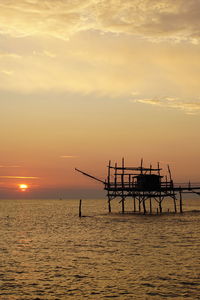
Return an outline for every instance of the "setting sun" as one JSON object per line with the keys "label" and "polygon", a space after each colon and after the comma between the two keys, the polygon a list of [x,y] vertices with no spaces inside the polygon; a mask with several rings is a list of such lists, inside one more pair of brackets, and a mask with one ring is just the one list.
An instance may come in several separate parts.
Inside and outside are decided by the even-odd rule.
{"label": "setting sun", "polygon": [[19,184],[19,189],[22,191],[26,191],[28,189],[28,185],[26,184]]}

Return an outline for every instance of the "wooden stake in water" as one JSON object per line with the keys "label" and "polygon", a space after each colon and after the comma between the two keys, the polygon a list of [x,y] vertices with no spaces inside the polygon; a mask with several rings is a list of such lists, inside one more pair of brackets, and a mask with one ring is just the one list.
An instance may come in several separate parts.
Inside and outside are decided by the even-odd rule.
{"label": "wooden stake in water", "polygon": [[174,203],[174,212],[177,213],[176,201],[176,197],[175,196],[173,197]]}
{"label": "wooden stake in water", "polygon": [[125,211],[125,207],[124,203],[125,201],[124,192],[124,172],[125,174],[124,170],[125,172],[124,165],[124,158],[122,158],[122,171],[121,178],[122,192],[122,197],[121,201],[122,205],[122,213],[123,215]]}
{"label": "wooden stake in water", "polygon": [[182,192],[180,188],[179,192],[180,198],[180,213],[183,213],[182,204]]}
{"label": "wooden stake in water", "polygon": [[145,215],[146,213],[146,209],[145,200],[144,199],[142,200],[143,206],[143,212],[144,210],[143,214]]}
{"label": "wooden stake in water", "polygon": [[79,216],[81,219],[82,215],[82,210],[81,212],[82,206],[82,200],[80,198],[79,205]]}
{"label": "wooden stake in water", "polygon": [[152,198],[150,196],[149,200],[150,204],[149,202],[150,206],[150,214],[152,214]]}

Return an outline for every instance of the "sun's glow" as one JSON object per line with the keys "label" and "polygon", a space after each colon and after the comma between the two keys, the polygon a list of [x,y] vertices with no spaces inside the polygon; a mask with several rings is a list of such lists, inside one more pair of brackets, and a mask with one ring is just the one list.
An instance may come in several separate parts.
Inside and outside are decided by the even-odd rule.
{"label": "sun's glow", "polygon": [[25,191],[28,189],[28,185],[26,184],[19,184],[19,189],[24,192]]}

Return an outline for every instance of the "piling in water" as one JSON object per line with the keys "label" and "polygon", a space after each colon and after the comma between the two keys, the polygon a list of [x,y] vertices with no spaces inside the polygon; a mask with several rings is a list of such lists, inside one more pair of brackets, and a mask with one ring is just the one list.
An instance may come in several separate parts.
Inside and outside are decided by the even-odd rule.
{"label": "piling in water", "polygon": [[82,200],[80,198],[79,205],[79,216],[81,219],[82,215]]}
{"label": "piling in water", "polygon": [[182,204],[182,193],[181,188],[179,192],[180,198],[180,213],[183,213]]}

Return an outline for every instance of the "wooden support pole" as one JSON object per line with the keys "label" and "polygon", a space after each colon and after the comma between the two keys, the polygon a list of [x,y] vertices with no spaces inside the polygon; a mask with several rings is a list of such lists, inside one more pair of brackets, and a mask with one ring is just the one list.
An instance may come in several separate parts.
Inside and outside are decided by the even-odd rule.
{"label": "wooden support pole", "polygon": [[150,214],[152,214],[152,198],[150,196],[149,200],[150,208]]}
{"label": "wooden support pole", "polygon": [[168,170],[169,174],[170,182],[172,181],[172,177],[171,172],[169,165],[168,166]]}
{"label": "wooden support pole", "polygon": [[140,195],[138,201],[138,207],[140,213],[141,211],[141,206]]}
{"label": "wooden support pole", "polygon": [[144,210],[143,214],[145,215],[146,213],[146,209],[145,200],[144,199],[142,200],[143,206],[143,212]]}
{"label": "wooden support pole", "polygon": [[129,173],[129,188],[131,191],[131,175]]}
{"label": "wooden support pole", "polygon": [[111,209],[111,200],[109,196],[108,201],[108,210],[110,214],[112,210]]}
{"label": "wooden support pole", "polygon": [[82,215],[82,200],[80,198],[79,205],[79,216],[81,219]]}
{"label": "wooden support pole", "polygon": [[111,161],[109,161],[108,170],[107,184],[108,190],[108,210],[110,214],[111,212],[111,206],[110,191],[110,177],[111,165]]}
{"label": "wooden support pole", "polygon": [[135,196],[133,197],[134,203],[134,212],[136,212],[136,201]]}
{"label": "wooden support pole", "polygon": [[125,199],[124,198],[124,158],[122,158],[122,174],[121,178],[122,192],[122,201],[121,199],[122,205],[122,212],[124,215],[125,210],[124,203]]}
{"label": "wooden support pole", "polygon": [[160,163],[158,161],[157,166],[158,170],[158,174],[160,177]]}
{"label": "wooden support pole", "polygon": [[[161,188],[161,182],[160,184],[159,199],[159,209],[160,215],[162,212],[162,203]],[[158,172],[159,178],[160,176],[160,163],[159,162],[157,164]],[[161,181],[161,178],[160,179]]]}
{"label": "wooden support pole", "polygon": [[174,201],[174,212],[177,213],[176,199],[174,195],[173,199]]}
{"label": "wooden support pole", "polygon": [[180,198],[180,213],[183,213],[182,204],[182,192],[180,188],[179,192]]}
{"label": "wooden support pole", "polygon": [[108,190],[110,187],[110,175],[111,165],[111,161],[109,161],[108,170],[107,183],[108,181]]}
{"label": "wooden support pole", "polygon": [[115,192],[115,196],[116,196],[117,182],[117,163],[115,163],[115,167],[114,180]]}
{"label": "wooden support pole", "polygon": [[121,203],[122,201],[122,214],[124,214],[125,210],[124,202],[124,198],[123,196]]}
{"label": "wooden support pole", "polygon": [[143,157],[141,160],[141,174],[143,174]]}
{"label": "wooden support pole", "polygon": [[133,188],[134,190],[134,177],[132,177],[132,192],[133,200],[134,208],[134,212],[136,212],[136,199],[135,194]]}
{"label": "wooden support pole", "polygon": [[162,213],[162,201],[159,201],[159,212]]}

